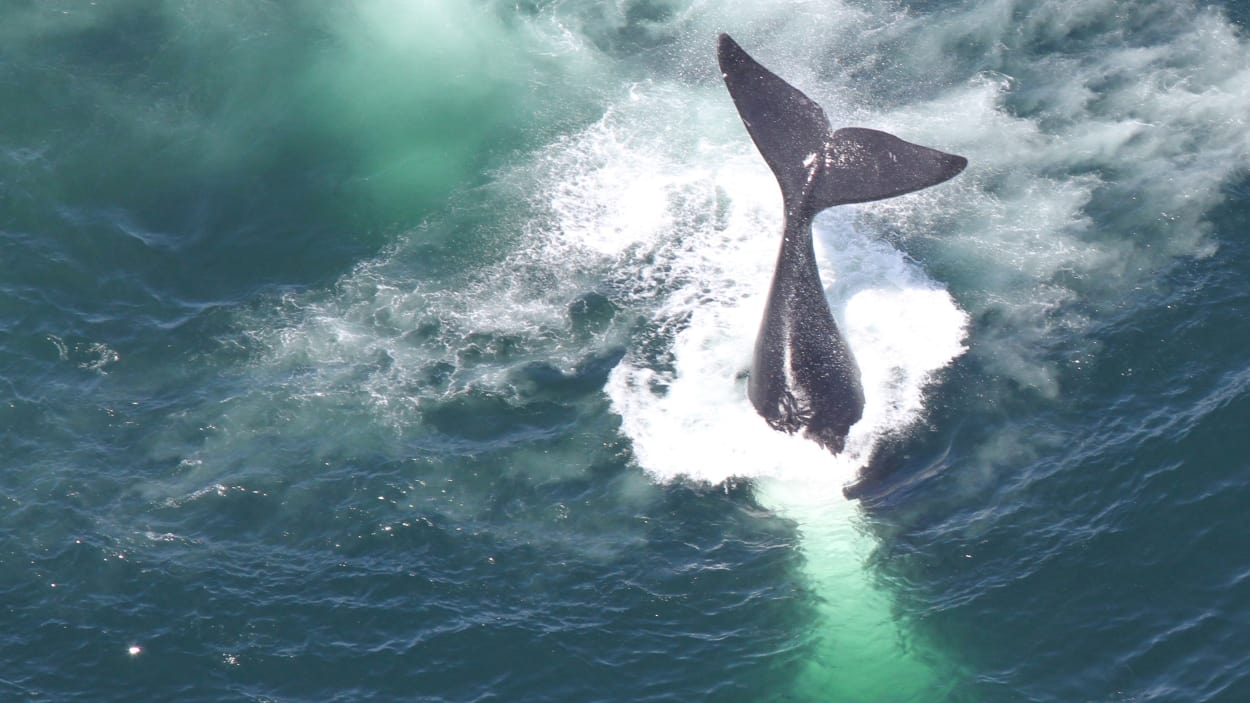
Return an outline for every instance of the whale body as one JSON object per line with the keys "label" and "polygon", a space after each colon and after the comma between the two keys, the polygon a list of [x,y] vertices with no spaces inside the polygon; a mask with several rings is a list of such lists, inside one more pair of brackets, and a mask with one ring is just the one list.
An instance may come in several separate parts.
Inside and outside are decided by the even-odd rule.
{"label": "whale body", "polygon": [[726,86],[750,136],[780,184],[784,208],[783,238],[754,352],[747,393],[757,412],[775,429],[789,433],[801,432],[835,454],[843,450],[850,427],[863,416],[864,398],[858,366],[836,324],[826,300],[814,254],[811,227],[814,216],[832,206],[891,198],[941,183],[960,173],[968,165],[965,158],[907,142],[886,132],[862,128],[844,128],[833,131],[822,107],[754,60],[727,34],[719,35],[718,60]]}

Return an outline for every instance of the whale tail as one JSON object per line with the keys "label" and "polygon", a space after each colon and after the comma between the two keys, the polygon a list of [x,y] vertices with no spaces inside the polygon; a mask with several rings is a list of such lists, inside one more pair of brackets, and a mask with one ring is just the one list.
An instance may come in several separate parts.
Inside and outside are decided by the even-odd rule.
{"label": "whale tail", "polygon": [[886,132],[862,128],[845,128],[833,131],[822,107],[754,60],[727,34],[719,35],[718,58],[723,77],[737,109],[753,141],[778,180],[788,209],[801,206],[810,215],[832,206],[890,198],[941,183],[960,173],[966,167],[967,159],[904,141]]}

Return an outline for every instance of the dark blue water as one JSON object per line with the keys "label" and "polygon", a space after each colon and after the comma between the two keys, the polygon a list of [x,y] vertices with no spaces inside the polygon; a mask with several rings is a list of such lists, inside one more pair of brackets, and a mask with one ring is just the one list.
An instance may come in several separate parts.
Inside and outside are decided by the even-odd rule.
{"label": "dark blue water", "polygon": [[[1249,42],[1243,5],[1144,2],[702,3],[688,0],[296,3],[0,0],[0,701],[1250,701],[1250,554],[1244,540],[1250,496],[1250,319]],[[863,368],[868,405],[843,457],[769,430],[745,401],[745,375],[781,226],[778,190],[741,127],[714,65],[714,40],[722,30],[822,103],[835,123],[875,127],[970,158],[969,170],[938,189],[822,215],[815,233],[829,300]],[[842,498],[843,484],[864,478],[860,500]]]}

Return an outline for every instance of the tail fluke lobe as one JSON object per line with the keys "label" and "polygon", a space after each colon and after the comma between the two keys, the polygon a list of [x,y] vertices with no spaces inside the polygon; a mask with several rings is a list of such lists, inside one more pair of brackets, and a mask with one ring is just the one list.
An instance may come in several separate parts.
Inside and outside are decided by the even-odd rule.
{"label": "tail fluke lobe", "polygon": [[824,153],[824,169],[810,197],[823,208],[841,204],[865,202],[898,196],[944,182],[961,172],[968,165],[965,158],[908,142],[886,132],[863,128],[844,128],[835,131]]}
{"label": "tail fluke lobe", "polygon": [[718,58],[723,77],[732,99],[753,141],[779,181],[784,195],[800,193],[808,179],[809,167],[817,155],[823,154],[832,136],[830,124],[823,109],[801,92],[754,60],[728,34],[720,34],[718,48]]}
{"label": "tail fluke lobe", "polygon": [[835,205],[871,201],[897,196],[943,182],[958,174],[966,165],[966,159],[905,141],[887,133],[864,128],[846,128],[833,131],[822,107],[757,62],[726,34],[721,34],[718,46],[718,60],[727,88],[752,139],[779,182],[788,209],[799,207],[811,214]]}

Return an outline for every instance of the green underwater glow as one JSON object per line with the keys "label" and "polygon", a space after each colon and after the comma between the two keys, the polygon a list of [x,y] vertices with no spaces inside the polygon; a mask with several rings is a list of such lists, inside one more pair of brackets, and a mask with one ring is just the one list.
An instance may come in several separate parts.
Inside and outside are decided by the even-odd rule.
{"label": "green underwater glow", "polygon": [[795,523],[800,534],[804,576],[817,601],[811,631],[810,655],[794,683],[793,700],[823,700],[861,703],[916,703],[943,699],[953,683],[943,680],[936,653],[911,632],[911,624],[900,617],[892,595],[873,572],[870,559],[877,542],[860,526],[859,505],[842,497],[840,481],[788,481],[761,478],[756,487],[759,500]]}

